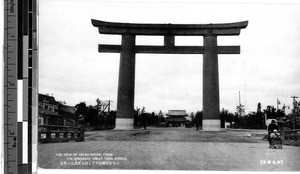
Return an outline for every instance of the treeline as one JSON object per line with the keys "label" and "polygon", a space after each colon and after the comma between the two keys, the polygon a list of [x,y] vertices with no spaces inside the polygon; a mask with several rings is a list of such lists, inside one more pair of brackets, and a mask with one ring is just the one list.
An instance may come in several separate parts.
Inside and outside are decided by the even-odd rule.
{"label": "treeline", "polygon": [[[251,112],[247,114],[242,116],[237,113],[232,113],[225,109],[222,109],[220,112],[221,128],[225,128],[225,122],[229,123],[231,128],[254,129],[266,129],[265,116],[269,119],[276,119],[285,117],[287,121],[288,120],[292,120],[292,114],[286,115],[283,109],[277,109],[271,106],[266,106],[268,107],[261,112],[260,103],[256,112]],[[75,106],[76,110],[75,116],[77,121],[83,124],[89,130],[93,130],[114,129],[116,120],[116,111],[105,110],[103,103],[101,105],[101,101],[97,99],[97,104],[87,106],[85,102],[81,102]],[[168,126],[164,115],[161,111],[157,114],[153,112],[149,113],[145,112],[145,108],[141,109],[137,108],[136,107],[134,115],[134,127],[153,126]],[[203,113],[202,111],[197,111],[195,115],[191,112],[191,121],[187,121],[186,124],[188,124],[199,129],[202,127]]]}
{"label": "treeline", "polygon": [[222,109],[220,113],[221,125],[221,127],[225,128],[225,122],[229,122],[230,123],[230,127],[234,128],[251,129],[265,129],[266,127],[265,117],[267,117],[267,119],[277,119],[280,117],[288,117],[286,118],[290,117],[286,115],[285,114],[284,110],[278,109],[278,110],[271,106],[267,106],[266,110],[261,111],[259,108],[256,112],[251,112],[243,116],[239,115],[237,114],[239,113],[231,113],[227,111],[229,110]]}
{"label": "treeline", "polygon": [[[221,128],[225,128],[225,122],[229,123],[231,128],[252,129],[264,129],[266,128],[265,117],[269,119],[276,119],[284,117],[287,119],[285,120],[291,120],[292,115],[286,115],[283,109],[277,109],[271,106],[267,106],[267,108],[262,111],[258,106],[258,108],[256,112],[251,112],[247,114],[242,116],[237,113],[232,113],[225,109],[222,109],[220,112]],[[194,115],[192,112],[191,115],[192,120],[191,123],[195,128],[203,126],[202,125],[203,115],[203,111],[199,111]]]}
{"label": "treeline", "polygon": [[144,107],[140,114],[140,110],[138,107],[136,110],[135,108],[134,122],[134,126],[137,127],[141,127],[146,125],[147,126],[160,126],[160,123],[164,123],[166,121],[164,117],[163,116],[162,112],[160,111],[158,115],[153,112],[151,113],[144,112]]}
{"label": "treeline", "polygon": [[87,130],[97,130],[110,129],[114,129],[115,125],[116,115],[116,111],[106,111],[106,112],[101,109],[98,104],[94,106],[91,105],[87,106],[85,102],[81,102],[75,106],[76,110],[75,114],[76,118],[77,121],[84,125]]}

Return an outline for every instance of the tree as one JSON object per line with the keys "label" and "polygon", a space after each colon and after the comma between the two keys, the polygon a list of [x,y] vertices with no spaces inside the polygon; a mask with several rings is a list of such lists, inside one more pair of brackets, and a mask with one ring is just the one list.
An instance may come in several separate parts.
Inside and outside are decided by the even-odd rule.
{"label": "tree", "polygon": [[79,104],[75,105],[76,110],[75,113],[76,121],[75,119],[76,123],[75,122],[76,126],[78,124],[78,120],[80,120],[84,123],[88,114],[88,109],[85,102],[80,102]]}
{"label": "tree", "polygon": [[257,113],[260,113],[261,111],[261,103],[258,103],[257,109]]}
{"label": "tree", "polygon": [[90,105],[88,108],[88,113],[86,117],[86,121],[89,125],[90,126],[94,128],[98,125],[98,121],[97,116],[98,116],[98,112],[97,108],[94,108],[96,107]]}
{"label": "tree", "polygon": [[148,117],[147,113],[142,113],[141,116],[142,123],[145,130],[147,127],[148,121]]}
{"label": "tree", "polygon": [[277,117],[276,108],[275,108],[272,106],[268,105],[266,109],[264,111],[267,116],[267,119],[277,119]]}
{"label": "tree", "polygon": [[191,123],[194,128],[195,122],[195,116],[193,112],[191,112],[190,116],[191,120]]}
{"label": "tree", "polygon": [[96,100],[96,106],[95,106],[99,112],[101,111],[102,107],[102,102],[98,97]]}
{"label": "tree", "polygon": [[164,114],[163,114],[161,110],[160,109],[158,116],[159,117],[163,117]]}
{"label": "tree", "polygon": [[158,116],[158,125],[163,122],[165,122],[165,118],[164,115],[160,109]]}
{"label": "tree", "polygon": [[140,113],[139,115],[140,111],[140,108],[137,107],[134,111],[134,126],[138,126],[140,121],[140,115],[139,117]]}
{"label": "tree", "polygon": [[232,123],[234,120],[234,114],[229,112],[230,111],[226,110],[223,108],[220,113],[221,124],[221,128],[225,128],[225,122],[229,122],[230,124],[231,126],[232,124]]}
{"label": "tree", "polygon": [[110,111],[108,119],[109,121],[108,120],[109,125],[109,129],[114,129],[115,127],[116,115],[116,111]]}
{"label": "tree", "polygon": [[157,125],[158,121],[158,117],[155,113],[155,112],[150,113],[152,114],[147,114],[149,115],[148,118],[148,124],[154,126],[152,125]]}
{"label": "tree", "polygon": [[236,111],[233,119],[234,123],[234,127],[237,128],[242,128],[243,117],[239,116],[239,115]]}
{"label": "tree", "polygon": [[141,114],[145,113],[145,108],[144,105],[141,111]]}

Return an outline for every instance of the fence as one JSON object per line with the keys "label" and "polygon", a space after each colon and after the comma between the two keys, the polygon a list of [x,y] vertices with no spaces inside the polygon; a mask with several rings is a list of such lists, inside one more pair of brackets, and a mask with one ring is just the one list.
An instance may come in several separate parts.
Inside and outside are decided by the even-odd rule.
{"label": "fence", "polygon": [[282,140],[284,141],[282,141],[284,145],[295,145],[299,146],[300,144],[300,129],[292,129],[290,130],[283,130],[282,136]]}
{"label": "fence", "polygon": [[38,142],[45,143],[61,142],[76,141],[84,141],[84,129],[79,127],[66,126],[50,125],[39,125],[38,128]]}

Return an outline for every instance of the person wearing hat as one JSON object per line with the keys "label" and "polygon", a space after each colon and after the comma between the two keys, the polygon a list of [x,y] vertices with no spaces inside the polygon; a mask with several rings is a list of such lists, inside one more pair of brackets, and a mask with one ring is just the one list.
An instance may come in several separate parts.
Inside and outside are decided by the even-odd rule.
{"label": "person wearing hat", "polygon": [[270,132],[270,138],[273,138],[280,137],[280,134],[275,128],[271,134]]}
{"label": "person wearing hat", "polygon": [[270,134],[274,132],[275,129],[277,131],[278,130],[278,126],[276,125],[275,120],[272,120],[270,124],[268,126],[268,137],[269,145],[271,145],[271,139]]}

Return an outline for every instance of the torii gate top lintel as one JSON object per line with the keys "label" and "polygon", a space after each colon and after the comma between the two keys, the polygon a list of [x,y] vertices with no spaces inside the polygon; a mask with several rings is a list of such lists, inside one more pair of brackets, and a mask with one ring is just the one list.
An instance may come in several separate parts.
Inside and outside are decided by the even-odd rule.
{"label": "torii gate top lintel", "polygon": [[[92,19],[93,26],[98,28],[100,34],[113,34],[125,36],[130,36],[135,37],[135,35],[164,35],[164,46],[136,46],[135,44],[133,53],[148,53],[171,54],[203,54],[206,47],[200,46],[175,46],[175,36],[202,36],[207,37],[211,36],[215,37],[220,36],[239,35],[241,29],[246,28],[248,24],[248,21],[238,22],[234,23],[212,24],[146,24],[126,23],[108,22],[97,20]],[[240,46],[218,46],[216,52],[219,54],[240,54]],[[120,53],[122,49],[120,45],[111,45],[99,44],[98,50],[101,52]],[[121,44],[124,46],[125,44]]]}
{"label": "torii gate top lintel", "polygon": [[196,36],[194,35],[202,36],[211,34],[214,35],[239,35],[241,29],[246,28],[248,24],[248,21],[237,22],[233,23],[209,24],[148,24],[126,23],[108,22],[92,19],[92,23],[94,27],[98,27],[99,33],[106,34],[118,34],[122,35],[122,34],[145,35],[169,35]]}

